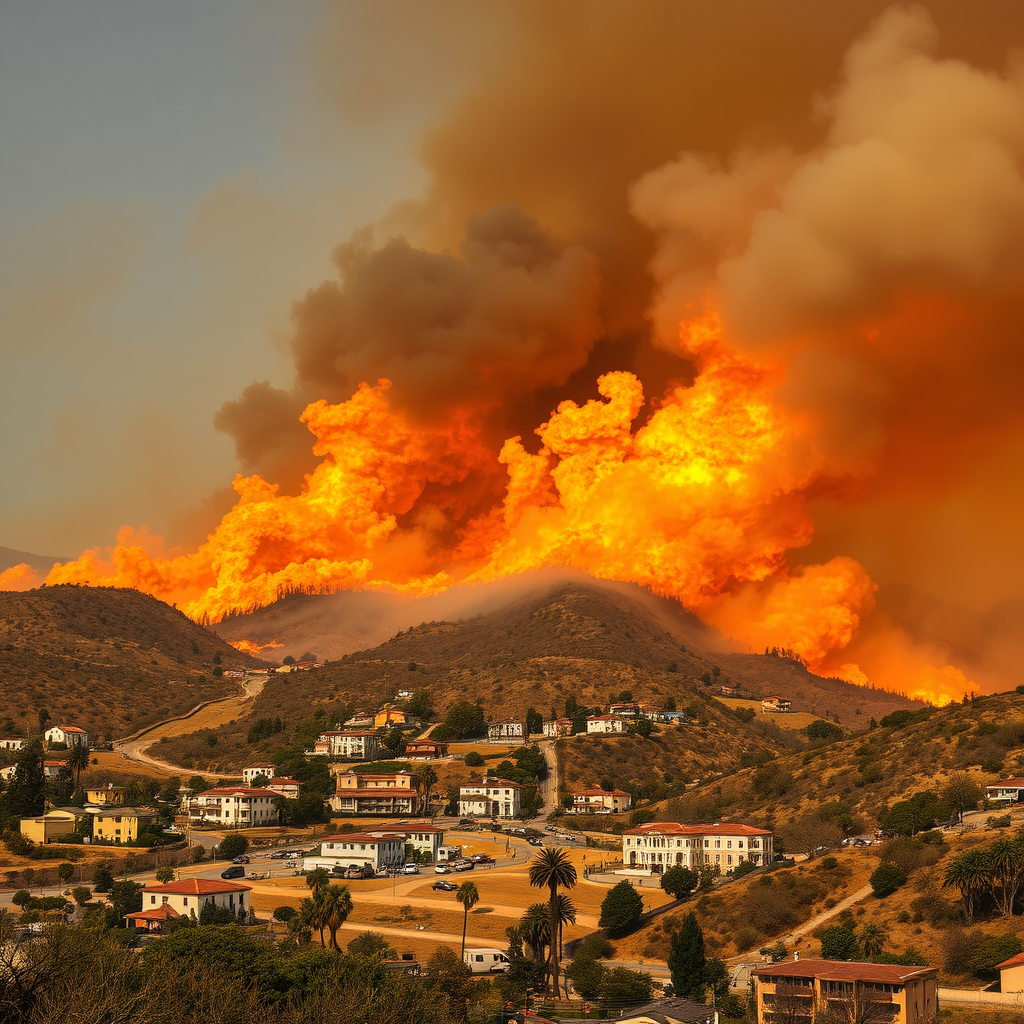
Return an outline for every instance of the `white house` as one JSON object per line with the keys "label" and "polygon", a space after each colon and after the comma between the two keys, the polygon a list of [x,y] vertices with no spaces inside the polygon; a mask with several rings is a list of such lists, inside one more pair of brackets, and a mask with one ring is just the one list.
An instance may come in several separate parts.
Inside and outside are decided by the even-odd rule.
{"label": "white house", "polygon": [[778,696],[770,696],[761,699],[762,710],[766,712],[775,713],[787,713],[792,711],[792,702],[785,698]]}
{"label": "white house", "polygon": [[403,834],[407,844],[411,844],[420,854],[428,854],[431,860],[435,862],[439,859],[439,852],[444,843],[444,830],[435,826],[418,823],[393,828],[389,827],[389,831],[394,833]]}
{"label": "white house", "polygon": [[[171,916],[166,910],[174,911],[174,916],[198,917],[205,906],[212,905],[227,909],[236,914],[249,911],[251,887],[217,879],[191,878],[171,883],[146,885],[143,890],[143,907],[141,912],[125,916],[138,928],[153,930],[150,923],[154,920],[165,920]],[[163,910],[162,914],[153,913]]]}
{"label": "white house", "polygon": [[314,753],[355,760],[375,760],[380,750],[381,740],[379,733],[363,730],[352,730],[348,731],[331,731],[323,733],[318,737],[314,749]]}
{"label": "white house", "polygon": [[466,816],[503,817],[508,818],[517,817],[520,812],[520,784],[511,781],[494,778],[484,778],[480,782],[460,785],[459,814]]}
{"label": "white house", "polygon": [[221,825],[237,828],[275,825],[278,820],[278,810],[274,802],[282,795],[269,789],[244,787],[225,787],[213,788],[192,798],[189,802],[189,812],[191,819],[199,821],[211,821]]}
{"label": "white house", "polygon": [[639,702],[620,702],[610,704],[609,709],[609,714],[614,715],[620,715],[627,718],[636,719],[642,717],[653,718],[657,713],[657,708],[650,704]]}
{"label": "white house", "polygon": [[25,745],[26,739],[18,737],[8,737],[4,738],[0,738],[0,749],[7,750],[21,750]]}
{"label": "white house", "polygon": [[336,867],[346,868],[353,865],[363,866],[368,865],[375,870],[404,864],[406,838],[404,834],[389,831],[359,832],[323,837],[319,852],[303,858],[303,867],[306,871],[322,867],[332,871]]}
{"label": "white house", "polygon": [[268,782],[265,788],[287,799],[297,799],[300,793],[302,783],[295,779],[287,777],[275,777]]}
{"label": "white house", "polygon": [[631,806],[631,793],[614,789],[609,791],[598,788],[592,788],[573,795],[573,813],[616,813],[629,810]]}
{"label": "white house", "polygon": [[89,735],[85,730],[71,726],[54,726],[44,732],[44,738],[48,746],[61,743],[65,744],[68,748],[79,745],[84,746],[89,746]]}
{"label": "white house", "polygon": [[627,719],[619,715],[602,715],[587,718],[587,734],[621,734],[625,732],[627,725]]}
{"label": "white house", "polygon": [[262,776],[269,780],[273,778],[276,770],[276,766],[269,762],[257,762],[244,767],[242,771],[243,779],[246,786],[252,786],[253,782],[257,777]]}
{"label": "white house", "polygon": [[508,742],[522,743],[526,737],[525,723],[520,720],[504,720],[489,723],[487,727],[488,737],[488,742]]}
{"label": "white house", "polygon": [[1007,801],[1017,803],[1024,802],[1024,777],[1006,779],[996,783],[986,786],[986,795],[989,800]]}
{"label": "white house", "polygon": [[547,737],[558,738],[572,735],[572,721],[567,718],[560,718],[558,719],[544,722],[542,726],[543,735]]}
{"label": "white house", "polygon": [[669,867],[682,866],[695,870],[702,866],[716,866],[725,874],[747,860],[759,866],[770,863],[772,858],[772,832],[739,823],[681,824],[673,822],[653,822],[624,831],[623,836],[623,863],[626,869],[640,869],[660,874]]}

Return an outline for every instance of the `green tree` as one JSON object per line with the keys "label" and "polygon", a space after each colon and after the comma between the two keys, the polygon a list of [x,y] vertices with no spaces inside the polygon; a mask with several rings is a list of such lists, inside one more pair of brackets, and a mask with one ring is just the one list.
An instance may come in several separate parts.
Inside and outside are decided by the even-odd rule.
{"label": "green tree", "polygon": [[527,735],[540,734],[543,729],[543,716],[532,706],[527,709],[525,720],[525,726]]}
{"label": "green tree", "polygon": [[353,903],[349,887],[335,884],[331,884],[316,893],[315,900],[321,904],[321,914],[329,932],[332,946],[336,951],[341,952],[337,939],[337,933],[353,910]]}
{"label": "green tree", "polygon": [[599,996],[603,1004],[615,1006],[636,1005],[650,1002],[653,991],[653,979],[649,973],[635,971],[619,967],[605,969],[602,979]]}
{"label": "green tree", "polygon": [[959,771],[951,774],[947,783],[942,792],[942,799],[957,817],[962,823],[964,811],[976,808],[983,795],[981,787],[965,772]]}
{"label": "green tree", "polygon": [[667,963],[670,971],[673,987],[677,995],[700,1002],[704,999],[706,959],[703,933],[695,915],[692,911],[685,917],[679,930],[673,935]]}
{"label": "green tree", "polygon": [[57,870],[58,878],[62,884],[66,884],[73,877],[75,869],[74,863],[64,862],[58,865]]}
{"label": "green tree", "polygon": [[688,868],[680,866],[673,866],[661,875],[660,885],[663,890],[677,899],[680,899],[694,890],[699,882],[699,877],[696,872]]}
{"label": "green tree", "polygon": [[32,900],[31,894],[28,890],[22,889],[14,893],[11,899],[12,904],[21,908],[22,911],[26,910]]}
{"label": "green tree", "polygon": [[959,855],[948,865],[943,882],[943,888],[954,888],[959,891],[967,923],[972,924],[976,902],[987,889],[991,873],[985,850],[975,848]]}
{"label": "green tree", "polygon": [[485,759],[478,751],[469,751],[465,756],[465,764],[470,767],[479,767],[485,765]]}
{"label": "green tree", "polygon": [[430,691],[424,687],[415,691],[412,697],[406,702],[406,710],[421,720],[428,720],[432,718],[434,713]]}
{"label": "green tree", "polygon": [[28,742],[15,759],[15,769],[9,782],[5,793],[7,809],[11,816],[21,818],[42,814],[45,805],[46,781],[43,765],[44,756],[42,744],[37,738]]}
{"label": "green tree", "polygon": [[144,886],[129,879],[114,882],[110,891],[110,899],[112,907],[117,917],[119,925],[123,923],[126,914],[141,911],[143,899],[142,894]]}
{"label": "green tree", "polygon": [[109,867],[104,864],[100,864],[94,871],[93,886],[95,891],[101,893],[110,893],[113,882],[113,877]]}
{"label": "green tree", "polygon": [[368,930],[358,935],[348,943],[347,950],[350,954],[369,957],[377,957],[383,960],[393,960],[397,958],[397,954],[395,950],[387,941],[383,935]]}
{"label": "green tree", "polygon": [[200,794],[210,788],[210,784],[201,775],[194,775],[189,779],[188,788],[193,796]]}
{"label": "green tree", "polygon": [[[559,914],[558,893],[559,888],[570,889],[575,887],[577,880],[577,872],[566,851],[561,847],[540,848],[531,860],[529,868],[529,879],[531,886],[548,889],[550,932],[552,936],[557,935]],[[557,998],[559,986],[559,970],[556,941],[552,941],[549,946],[548,966],[549,986],[548,992]]]}
{"label": "green tree", "polygon": [[859,959],[861,952],[860,946],[852,929],[842,925],[837,925],[823,930],[820,936],[822,959],[850,961]]}
{"label": "green tree", "polygon": [[433,787],[437,784],[438,778],[437,774],[433,767],[429,765],[420,765],[414,770],[420,784],[422,793],[422,807],[425,813],[429,810],[430,798]]}
{"label": "green tree", "polygon": [[842,728],[834,723],[823,720],[816,720],[803,729],[809,740],[824,740],[830,742],[842,739],[844,735]]}
{"label": "green tree", "polygon": [[156,880],[162,884],[167,884],[173,882],[175,878],[175,869],[167,864],[157,869],[156,874]]}
{"label": "green tree", "polygon": [[1001,935],[986,937],[972,953],[968,962],[968,966],[975,974],[990,975],[995,974],[996,965],[1019,954],[1024,947],[1019,936],[1013,935]]}
{"label": "green tree", "polygon": [[83,744],[76,744],[72,746],[66,761],[67,767],[71,770],[73,777],[73,791],[78,792],[80,788],[80,774],[88,769],[91,758],[91,752],[89,747]]}
{"label": "green tree", "polygon": [[653,724],[650,718],[642,716],[637,719],[632,725],[632,732],[642,738],[647,738],[651,735],[653,728]]}
{"label": "green tree", "polygon": [[643,911],[643,900],[635,888],[627,881],[622,881],[610,889],[602,902],[599,920],[599,927],[608,929],[613,936],[621,934],[634,925],[639,919]]}
{"label": "green tree", "polygon": [[81,907],[86,905],[90,900],[93,892],[86,886],[78,886],[73,889],[71,894],[77,905]]}
{"label": "green tree", "polygon": [[581,950],[565,970],[566,977],[570,980],[577,993],[585,999],[595,999],[600,995],[606,969],[588,950]]}
{"label": "green tree", "polygon": [[463,958],[465,954],[465,946],[469,911],[478,903],[480,898],[478,890],[476,886],[473,882],[464,882],[459,888],[456,894],[456,899],[464,906],[464,921],[461,950]]}
{"label": "green tree", "polygon": [[887,864],[882,864],[870,876],[869,881],[875,896],[879,898],[886,898],[907,882],[906,874],[896,865]]}
{"label": "green tree", "polygon": [[316,894],[322,888],[331,883],[330,874],[326,869],[321,867],[306,872],[306,886]]}
{"label": "green tree", "polygon": [[986,857],[990,872],[990,883],[989,887],[1001,916],[1012,918],[1017,895],[1024,883],[1024,834],[1014,839],[1000,839],[987,848]]}
{"label": "green tree", "polygon": [[550,924],[549,911],[546,903],[541,902],[529,906],[519,923],[519,933],[523,942],[529,945],[534,959],[539,963],[546,963],[547,955],[546,951],[550,941]]}
{"label": "green tree", "polygon": [[249,847],[249,841],[245,836],[238,832],[229,832],[220,842],[217,849],[218,857],[224,859],[231,859],[245,854]]}
{"label": "green tree", "polygon": [[457,740],[472,736],[480,736],[486,734],[486,726],[483,709],[480,705],[466,701],[461,701],[456,703],[448,710],[443,725],[442,737]]}
{"label": "green tree", "polygon": [[272,917],[276,920],[287,925],[299,912],[293,907],[284,905],[277,908],[273,911]]}
{"label": "green tree", "polygon": [[861,928],[859,939],[860,947],[867,958],[872,960],[880,956],[884,951],[886,940],[886,933],[883,927],[876,923],[868,923]]}

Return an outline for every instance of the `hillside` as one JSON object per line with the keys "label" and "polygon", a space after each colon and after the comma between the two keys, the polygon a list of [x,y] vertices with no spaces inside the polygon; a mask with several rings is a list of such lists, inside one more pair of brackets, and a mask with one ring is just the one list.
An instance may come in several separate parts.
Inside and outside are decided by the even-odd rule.
{"label": "hillside", "polygon": [[57,557],[40,555],[0,546],[0,573],[19,564],[27,564],[35,571],[44,573],[49,571],[56,561],[67,561],[67,557]]}
{"label": "hillside", "polygon": [[109,739],[128,734],[150,722],[186,711],[201,701],[234,693],[238,686],[229,679],[213,677],[217,655],[223,670],[257,666],[259,661],[241,653],[173,608],[137,591],[63,585],[18,593],[0,591],[0,714],[21,734],[38,733],[40,708],[48,711],[51,722],[73,724],[87,729],[93,737]]}
{"label": "hillside", "polygon": [[[403,689],[429,688],[438,715],[458,700],[480,701],[487,718],[523,717],[531,705],[545,717],[563,712],[567,698],[588,706],[605,706],[624,691],[661,706],[673,698],[681,708],[697,699],[707,732],[698,729],[664,730],[674,759],[686,748],[694,758],[676,770],[701,775],[709,764],[721,762],[716,772],[734,766],[747,744],[782,750],[793,744],[776,727],[749,727],[711,697],[712,688],[728,680],[752,693],[800,689],[808,704],[852,727],[898,708],[917,706],[900,697],[810,675],[799,663],[775,657],[714,653],[719,638],[676,604],[621,588],[562,580],[467,621],[434,621],[415,626],[371,649],[346,655],[313,671],[271,677],[252,710],[251,719],[279,717],[289,727],[320,709],[333,724],[353,709],[379,705]],[[216,749],[218,764],[232,767],[254,753],[245,740],[250,718],[220,732]],[[181,739],[160,747],[162,758],[188,752],[198,767],[212,752],[198,736],[193,744]],[[642,756],[634,767],[639,779],[653,774],[649,758]],[[280,745],[288,741],[288,728],[263,744]],[[724,731],[733,738],[728,745],[719,743]],[[578,748],[582,757],[589,748],[585,740]]]}

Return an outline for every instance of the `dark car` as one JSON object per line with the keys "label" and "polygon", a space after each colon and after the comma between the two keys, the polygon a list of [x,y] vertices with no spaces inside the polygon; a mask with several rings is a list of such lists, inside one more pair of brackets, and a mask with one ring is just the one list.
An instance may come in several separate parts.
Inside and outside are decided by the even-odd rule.
{"label": "dark car", "polygon": [[451,892],[457,891],[459,887],[456,883],[441,879],[434,882],[431,889],[438,891]]}
{"label": "dark car", "polygon": [[461,826],[474,826],[478,823],[474,819],[464,818],[460,819],[458,824]]}
{"label": "dark car", "polygon": [[538,847],[543,846],[543,839],[540,837],[531,837],[526,840],[531,846]]}
{"label": "dark car", "polygon": [[290,856],[290,851],[280,850],[270,854],[270,859],[282,859],[286,858]]}
{"label": "dark car", "polygon": [[232,864],[246,864],[250,863],[250,857],[247,855],[241,855],[233,859]]}
{"label": "dark car", "polygon": [[245,868],[241,865],[232,866],[224,870],[221,874],[222,879],[228,879],[245,878]]}
{"label": "dark car", "polygon": [[494,858],[486,854],[474,854],[469,859],[476,864],[491,864],[495,863]]}

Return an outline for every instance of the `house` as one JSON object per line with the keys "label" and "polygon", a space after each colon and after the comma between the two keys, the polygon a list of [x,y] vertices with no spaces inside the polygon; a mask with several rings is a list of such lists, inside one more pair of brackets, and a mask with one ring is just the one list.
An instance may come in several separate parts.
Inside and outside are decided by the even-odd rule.
{"label": "house", "polygon": [[1006,801],[1012,803],[1019,803],[1024,802],[1024,777],[1018,777],[1008,779],[986,786],[986,795],[989,800]]}
{"label": "house", "polygon": [[888,1024],[922,1024],[936,1020],[938,1011],[937,968],[820,960],[801,960],[768,965],[751,971],[754,984],[758,1024],[770,1024],[782,1020],[800,1020],[812,1024],[823,1006],[848,1015],[850,1019],[884,1021]]}
{"label": "house", "polygon": [[416,716],[406,711],[388,706],[387,705],[374,715],[374,727],[379,729],[415,725],[417,721]]}
{"label": "house", "polygon": [[189,815],[193,821],[210,822],[235,828],[275,825],[278,820],[278,811],[275,801],[280,799],[280,794],[266,788],[234,787],[224,786],[208,790],[189,800]]}
{"label": "house", "polygon": [[1007,993],[1024,994],[1024,953],[1020,953],[998,964],[995,969],[1000,973],[1000,992]]}
{"label": "house", "polygon": [[357,729],[369,729],[373,727],[375,715],[371,712],[359,711],[343,723],[345,727]]}
{"label": "house", "polygon": [[503,720],[489,723],[487,727],[488,742],[495,743],[503,742],[508,743],[522,743],[526,737],[525,723],[520,720]]}
{"label": "house", "polygon": [[702,866],[717,866],[724,874],[747,860],[761,867],[772,860],[772,835],[770,831],[743,824],[725,822],[712,824],[682,824],[674,822],[652,822],[623,831],[623,852],[622,859],[626,869],[642,870],[660,874],[669,867],[681,866],[694,870]]}
{"label": "house", "polygon": [[388,833],[405,835],[406,844],[411,845],[421,854],[427,855],[433,863],[438,861],[440,851],[444,843],[444,829],[423,823],[414,823],[408,825],[388,826]]}
{"label": "house", "polygon": [[331,731],[323,733],[318,737],[314,749],[314,753],[354,760],[375,760],[379,754],[381,743],[380,735],[374,732],[361,730]]}
{"label": "house", "polygon": [[55,744],[63,744],[69,748],[73,746],[89,746],[89,735],[85,730],[71,726],[54,726],[44,732],[44,738],[47,746],[51,747]]}
{"label": "house", "polygon": [[620,734],[625,732],[627,725],[627,719],[618,715],[602,715],[587,718],[587,734]]}
{"label": "house", "polygon": [[3,778],[5,782],[9,782],[13,776],[16,770],[17,765],[11,764],[0,768],[0,778]]}
{"label": "house", "polygon": [[151,809],[115,806],[107,810],[96,811],[93,815],[93,839],[97,842],[125,843],[135,840],[145,828],[146,824],[157,817],[157,812]]}
{"label": "house", "polygon": [[170,904],[163,904],[152,909],[128,914],[125,920],[138,930],[154,933],[162,932],[166,924],[173,920],[178,919],[182,916]]}
{"label": "house", "polygon": [[544,722],[542,726],[542,732],[545,737],[560,738],[572,735],[573,724],[571,719],[565,718],[560,718],[555,720]]}
{"label": "house", "polygon": [[15,737],[5,737],[0,739],[0,750],[5,750],[14,751],[23,749],[26,743],[25,738]]}
{"label": "house", "polygon": [[703,1005],[678,997],[664,997],[654,1002],[634,1009],[621,1011],[612,1018],[594,1017],[589,1018],[593,1024],[608,1024],[611,1020],[619,1024],[719,1024],[719,1013],[713,1006]]}
{"label": "house", "polygon": [[374,871],[389,868],[396,868],[405,863],[405,853],[406,835],[388,831],[360,832],[323,837],[318,853],[303,858],[303,869],[307,871],[322,867],[332,871],[336,868],[345,869],[354,865],[361,867],[368,864]]}
{"label": "house", "polygon": [[403,689],[397,692],[396,696],[400,699],[410,699],[413,695],[413,690]]}
{"label": "house", "polygon": [[467,816],[501,817],[507,818],[516,817],[520,814],[520,784],[511,781],[485,777],[478,783],[464,784],[460,786],[459,810],[460,815]]}
{"label": "house", "polygon": [[449,753],[449,746],[447,742],[426,738],[407,741],[403,757],[407,760],[430,760],[446,758]]}
{"label": "house", "polygon": [[661,723],[679,725],[687,723],[686,713],[681,711],[667,711],[663,710],[656,713],[655,720]]}
{"label": "house", "polygon": [[346,814],[394,815],[408,815],[416,813],[420,800],[418,777],[409,772],[373,773],[346,772],[337,774],[336,793],[328,802],[335,812]]}
{"label": "house", "polygon": [[298,780],[287,777],[275,777],[270,780],[265,787],[285,798],[294,800],[298,798],[302,784]]}
{"label": "house", "polygon": [[66,768],[66,762],[63,760],[43,760],[43,771],[46,778],[50,779],[54,779],[58,777],[62,770]]}
{"label": "house", "polygon": [[267,781],[275,777],[276,766],[269,762],[257,762],[244,766],[242,772],[243,780],[246,786],[252,786],[256,777],[263,776]]}
{"label": "house", "polygon": [[626,718],[635,719],[642,717],[653,718],[657,712],[657,708],[650,704],[639,702],[621,702],[617,703],[612,703],[609,707],[609,715],[619,715]]}
{"label": "house", "polygon": [[86,803],[93,805],[122,805],[124,801],[124,787],[109,785],[86,789]]}
{"label": "house", "polygon": [[79,815],[70,810],[54,809],[39,817],[22,819],[20,823],[20,832],[27,839],[39,845],[51,842],[58,837],[73,834]]}
{"label": "house", "polygon": [[770,696],[762,699],[761,702],[762,710],[767,713],[788,713],[792,711],[792,701],[779,696]]}
{"label": "house", "polygon": [[592,788],[573,795],[573,813],[616,813],[630,810],[632,797],[630,793],[614,789],[607,791],[600,788]]}
{"label": "house", "polygon": [[140,913],[125,915],[136,927],[146,930],[158,930],[159,925],[171,918],[169,914],[155,915],[150,912],[168,908],[173,911],[175,916],[199,917],[203,908],[209,905],[220,907],[238,915],[251,909],[250,898],[251,887],[217,879],[191,878],[186,880],[162,884],[151,883],[143,888],[143,907]]}

